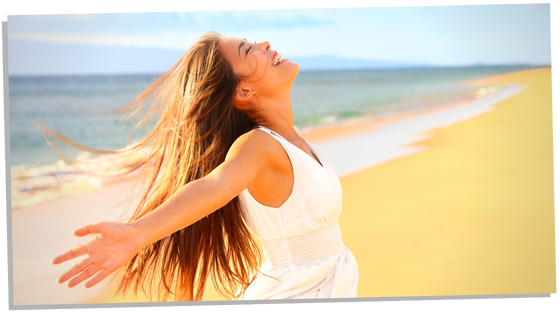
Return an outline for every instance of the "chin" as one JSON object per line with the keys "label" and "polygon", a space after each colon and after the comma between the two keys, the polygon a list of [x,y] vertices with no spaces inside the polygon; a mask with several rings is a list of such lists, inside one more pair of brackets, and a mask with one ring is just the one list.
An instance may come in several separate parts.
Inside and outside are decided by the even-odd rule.
{"label": "chin", "polygon": [[290,66],[293,67],[294,75],[295,76],[299,73],[300,69],[300,67],[297,63],[293,62],[292,63],[289,59],[288,61],[290,62]]}

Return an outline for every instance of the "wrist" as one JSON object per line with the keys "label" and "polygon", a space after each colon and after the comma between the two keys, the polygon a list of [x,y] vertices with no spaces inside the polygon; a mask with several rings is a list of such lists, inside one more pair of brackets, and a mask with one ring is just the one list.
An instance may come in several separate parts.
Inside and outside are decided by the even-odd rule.
{"label": "wrist", "polygon": [[130,223],[127,223],[127,226],[131,229],[132,239],[132,240],[139,248],[140,249],[152,243],[149,239],[148,235],[146,235],[147,229],[143,227],[141,223],[140,224],[138,220]]}

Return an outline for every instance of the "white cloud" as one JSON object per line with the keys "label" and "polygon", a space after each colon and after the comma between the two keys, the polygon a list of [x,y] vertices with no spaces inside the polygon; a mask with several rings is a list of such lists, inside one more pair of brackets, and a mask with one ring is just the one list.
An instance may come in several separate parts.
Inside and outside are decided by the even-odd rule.
{"label": "white cloud", "polygon": [[62,44],[75,44],[84,45],[129,47],[156,48],[186,50],[202,35],[200,32],[178,31],[162,31],[157,33],[147,34],[140,34],[136,35],[132,34],[123,35],[112,33],[106,33],[90,34],[86,35],[80,34],[46,33],[9,33],[9,40],[18,40],[40,42]]}

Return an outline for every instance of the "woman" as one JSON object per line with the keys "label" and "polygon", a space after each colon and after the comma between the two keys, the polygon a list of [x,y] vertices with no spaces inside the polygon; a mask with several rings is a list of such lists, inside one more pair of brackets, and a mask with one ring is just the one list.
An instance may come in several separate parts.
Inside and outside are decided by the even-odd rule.
{"label": "woman", "polygon": [[[200,38],[174,66],[131,104],[153,103],[146,120],[160,111],[160,118],[154,130],[131,151],[152,144],[152,151],[143,165],[151,165],[152,172],[147,190],[129,223],[102,222],[86,226],[73,232],[77,236],[96,235],[91,241],[55,258],[56,264],[87,254],[88,258],[77,264],[58,279],[60,284],[68,280],[70,288],[88,279],[85,285],[91,287],[122,266],[127,265],[119,289],[122,293],[132,286],[135,292],[146,290],[160,300],[201,300],[207,277],[211,277],[219,292],[228,298],[263,299],[332,297],[356,297],[358,275],[356,262],[350,251],[343,245],[337,218],[341,210],[341,187],[336,175],[324,161],[294,129],[290,93],[292,84],[299,71],[299,65],[284,59],[265,42],[251,44],[244,39],[225,37],[211,32]],[[266,263],[260,266],[260,253],[250,234],[249,229],[262,240]]]}

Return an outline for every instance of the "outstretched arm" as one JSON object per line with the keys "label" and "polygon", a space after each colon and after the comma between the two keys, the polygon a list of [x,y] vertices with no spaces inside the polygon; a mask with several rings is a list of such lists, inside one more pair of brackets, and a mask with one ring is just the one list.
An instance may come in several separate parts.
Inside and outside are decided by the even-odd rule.
{"label": "outstretched arm", "polygon": [[92,277],[86,284],[87,288],[98,283],[126,263],[142,248],[174,232],[192,224],[222,207],[241,192],[257,177],[259,173],[267,168],[274,167],[274,151],[271,147],[273,139],[261,132],[251,132],[240,137],[234,144],[226,161],[205,177],[185,185],[159,207],[140,219],[129,224],[110,222],[102,222],[86,226],[73,232],[77,236],[84,236],[92,234],[97,235],[88,242],[55,258],[52,263],[58,264],[86,254],[88,257],[70,269],[59,278],[57,282],[62,283],[70,279],[68,286],[72,287]]}
{"label": "outstretched arm", "polygon": [[253,182],[260,173],[270,168],[274,168],[278,162],[278,149],[284,150],[278,143],[264,132],[254,131],[241,136],[233,145],[226,160],[205,177],[185,185],[159,207],[139,220],[135,221],[130,225],[143,232],[138,235],[145,245],[152,243],[176,231],[194,223],[222,207],[238,195]]}

